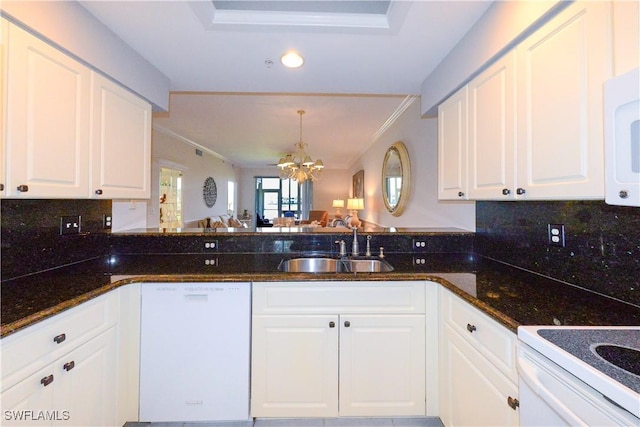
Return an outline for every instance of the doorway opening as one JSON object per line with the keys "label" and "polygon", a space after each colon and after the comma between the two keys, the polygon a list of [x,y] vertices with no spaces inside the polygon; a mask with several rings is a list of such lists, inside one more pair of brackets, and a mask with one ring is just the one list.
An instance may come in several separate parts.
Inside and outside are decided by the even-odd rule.
{"label": "doorway opening", "polygon": [[183,174],[181,170],[164,167],[160,167],[160,189],[159,226],[162,228],[177,228],[182,227],[183,216],[182,183]]}

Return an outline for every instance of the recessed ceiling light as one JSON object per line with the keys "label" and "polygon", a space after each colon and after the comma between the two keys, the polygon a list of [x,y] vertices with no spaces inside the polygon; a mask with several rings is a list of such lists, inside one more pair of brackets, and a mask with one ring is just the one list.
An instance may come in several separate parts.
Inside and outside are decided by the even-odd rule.
{"label": "recessed ceiling light", "polygon": [[291,51],[284,54],[281,58],[281,63],[289,68],[297,68],[303,66],[304,60],[297,52]]}

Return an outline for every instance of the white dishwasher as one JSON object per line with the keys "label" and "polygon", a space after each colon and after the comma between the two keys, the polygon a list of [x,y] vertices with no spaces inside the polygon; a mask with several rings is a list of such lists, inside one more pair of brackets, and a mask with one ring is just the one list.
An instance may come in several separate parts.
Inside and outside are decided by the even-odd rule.
{"label": "white dishwasher", "polygon": [[250,339],[250,307],[251,283],[148,283],[141,286],[140,422],[206,421],[223,420],[249,420]]}

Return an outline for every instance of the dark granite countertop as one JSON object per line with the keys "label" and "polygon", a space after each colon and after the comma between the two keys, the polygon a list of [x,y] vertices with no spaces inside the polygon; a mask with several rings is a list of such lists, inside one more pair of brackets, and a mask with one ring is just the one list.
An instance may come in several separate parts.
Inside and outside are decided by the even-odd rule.
{"label": "dark granite countertop", "polygon": [[[466,253],[439,253],[435,254],[397,253],[389,254],[386,258],[396,270],[388,273],[329,274],[283,273],[277,271],[277,265],[285,254],[248,254],[218,253],[214,254],[157,254],[153,255],[121,254],[80,263],[36,275],[2,282],[1,321],[2,337],[116,288],[133,282],[254,281],[391,281],[424,280],[436,281],[483,311],[514,332],[519,325],[640,325],[640,307],[610,298],[493,260]],[[101,270],[109,273],[94,273]]]}

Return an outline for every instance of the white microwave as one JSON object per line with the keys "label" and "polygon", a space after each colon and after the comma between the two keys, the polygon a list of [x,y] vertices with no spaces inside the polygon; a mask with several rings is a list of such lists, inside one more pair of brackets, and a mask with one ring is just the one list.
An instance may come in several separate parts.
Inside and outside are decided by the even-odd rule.
{"label": "white microwave", "polygon": [[604,112],[605,138],[605,200],[607,204],[640,207],[640,67],[605,82],[605,108]]}

